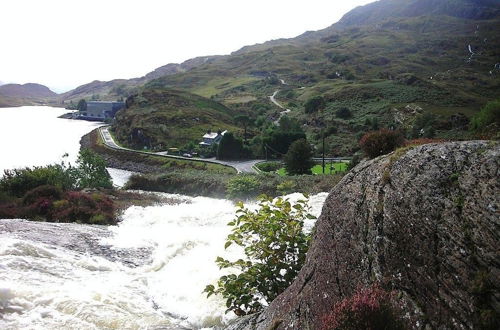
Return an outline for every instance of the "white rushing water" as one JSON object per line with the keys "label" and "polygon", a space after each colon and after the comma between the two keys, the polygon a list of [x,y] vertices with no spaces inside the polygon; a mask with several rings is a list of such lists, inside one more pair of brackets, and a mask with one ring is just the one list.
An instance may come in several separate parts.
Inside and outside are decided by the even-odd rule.
{"label": "white rushing water", "polygon": [[[190,329],[219,328],[235,316],[225,313],[224,301],[214,295],[208,299],[202,292],[205,286],[215,282],[222,274],[214,262],[217,255],[232,259],[241,257],[241,251],[222,248],[229,230],[227,223],[234,218],[235,204],[226,200],[169,195],[176,203],[146,207],[130,207],[123,213],[120,225],[107,227],[63,223],[59,224],[20,220],[0,220],[0,329]],[[81,136],[98,127],[99,123],[58,119],[66,110],[46,107],[1,108],[0,137],[1,150],[0,169],[59,163],[63,154],[68,153],[67,161],[75,162]],[[318,217],[327,194],[323,193],[310,197],[311,212]],[[122,187],[132,172],[109,169],[116,185]],[[310,230],[315,222],[307,220],[305,230]],[[292,200],[302,198],[299,193],[287,196]]]}
{"label": "white rushing water", "polygon": [[[57,224],[37,223],[38,229],[26,230],[27,223],[11,223],[20,220],[12,220],[0,233],[0,329],[176,329],[180,328],[197,329],[217,327],[226,324],[234,315],[225,313],[225,307],[221,298],[213,296],[208,299],[202,292],[205,286],[216,281],[222,274],[214,262],[217,256],[232,258],[240,257],[240,250],[224,250],[223,245],[230,228],[226,225],[234,216],[234,205],[230,201],[199,197],[195,198],[176,196],[182,200],[180,204],[145,207],[130,207],[123,215],[123,220],[118,226],[102,227],[68,224]],[[318,215],[326,197],[325,193],[310,197],[310,202],[312,214]],[[288,196],[292,200],[300,198],[300,193]],[[95,244],[87,244],[92,238],[96,240]]]}

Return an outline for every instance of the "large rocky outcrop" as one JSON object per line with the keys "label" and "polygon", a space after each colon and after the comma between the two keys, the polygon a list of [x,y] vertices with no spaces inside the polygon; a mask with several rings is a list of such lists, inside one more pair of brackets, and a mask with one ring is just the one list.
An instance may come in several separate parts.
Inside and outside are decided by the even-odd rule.
{"label": "large rocky outcrop", "polygon": [[295,282],[260,315],[243,320],[229,328],[236,329],[320,329],[321,318],[331,310],[334,304],[345,297],[351,296],[359,287],[379,282],[387,289],[398,291],[414,328],[480,328],[477,323],[480,314],[489,310],[490,316],[499,311],[499,281],[500,187],[499,178],[500,146],[495,142],[472,141],[466,142],[423,145],[404,152],[399,151],[361,164],[348,174],[331,192],[323,209],[306,263]]}

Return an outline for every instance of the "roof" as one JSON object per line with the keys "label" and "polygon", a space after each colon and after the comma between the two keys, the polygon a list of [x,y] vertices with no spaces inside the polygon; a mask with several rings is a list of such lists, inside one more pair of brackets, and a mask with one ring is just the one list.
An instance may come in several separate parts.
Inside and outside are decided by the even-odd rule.
{"label": "roof", "polygon": [[[216,132],[214,133],[206,133],[203,137],[203,139],[215,139],[218,135],[218,133]],[[226,130],[221,133],[222,136],[228,131]]]}

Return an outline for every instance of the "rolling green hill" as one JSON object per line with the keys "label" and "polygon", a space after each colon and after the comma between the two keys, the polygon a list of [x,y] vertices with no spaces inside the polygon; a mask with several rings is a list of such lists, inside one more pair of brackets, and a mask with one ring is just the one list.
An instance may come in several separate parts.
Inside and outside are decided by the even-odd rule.
{"label": "rolling green hill", "polygon": [[[275,119],[279,108],[270,105],[268,96],[278,89],[277,100],[292,111],[288,114],[303,124],[310,139],[318,144],[323,130],[328,135],[327,142],[331,154],[350,154],[356,149],[358,136],[376,127],[390,126],[419,131],[415,121],[432,127],[433,136],[448,138],[468,138],[467,120],[489,101],[499,97],[500,79],[500,12],[498,2],[485,0],[449,0],[443,1],[421,0],[383,0],[356,9],[349,13],[338,23],[324,30],[306,33],[296,38],[277,40],[264,44],[246,47],[228,56],[224,56],[186,72],[159,78],[145,84],[146,88],[179,88],[214,99],[237,111],[246,113],[255,119],[263,115]],[[324,109],[315,113],[304,114],[304,103],[313,96],[323,96],[327,102]],[[348,108],[351,115],[343,119],[335,114],[341,108]],[[281,78],[285,81],[285,85],[278,84]]]}

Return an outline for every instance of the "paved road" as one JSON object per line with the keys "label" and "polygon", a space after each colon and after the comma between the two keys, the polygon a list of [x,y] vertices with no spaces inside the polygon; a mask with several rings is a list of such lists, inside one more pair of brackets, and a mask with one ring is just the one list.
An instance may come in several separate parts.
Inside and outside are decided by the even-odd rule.
{"label": "paved road", "polygon": [[109,131],[109,126],[105,126],[98,128],[104,143],[108,147],[114,149],[122,150],[130,152],[138,153],[142,153],[150,155],[153,154],[164,157],[168,158],[181,159],[190,161],[194,161],[219,164],[232,167],[237,170],[238,173],[254,173],[258,172],[254,169],[254,165],[258,163],[264,161],[262,160],[232,161],[224,161],[218,160],[214,158],[192,158],[179,156],[169,155],[165,152],[161,152],[153,153],[130,149],[119,146],[114,140]]}
{"label": "paved road", "polygon": [[[279,116],[278,119],[273,123],[277,126],[279,126],[279,122],[282,117],[291,111],[290,109],[287,109],[282,105],[278,102],[277,102],[275,98],[279,90],[277,90],[272,94],[274,95],[269,96],[270,99],[272,103],[273,103],[277,106],[282,109],[284,109],[284,111],[281,111]],[[283,80],[282,79],[282,83],[285,84]]]}

